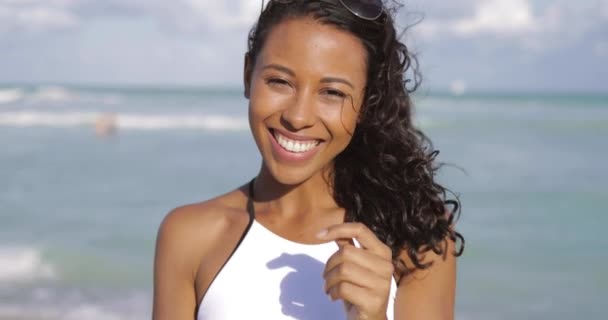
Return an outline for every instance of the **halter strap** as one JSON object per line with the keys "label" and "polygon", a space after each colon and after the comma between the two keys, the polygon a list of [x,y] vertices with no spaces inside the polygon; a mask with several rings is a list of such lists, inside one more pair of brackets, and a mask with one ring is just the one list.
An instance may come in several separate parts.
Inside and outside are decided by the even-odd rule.
{"label": "halter strap", "polygon": [[249,215],[250,219],[250,224],[255,218],[255,211],[253,202],[254,196],[254,184],[255,178],[253,178],[249,183],[248,187],[249,191],[249,196],[247,202],[247,211]]}

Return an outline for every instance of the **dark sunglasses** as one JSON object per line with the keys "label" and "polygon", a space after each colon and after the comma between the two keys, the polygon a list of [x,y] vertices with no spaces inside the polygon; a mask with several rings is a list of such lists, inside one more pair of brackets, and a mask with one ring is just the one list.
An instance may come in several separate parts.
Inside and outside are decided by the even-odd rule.
{"label": "dark sunglasses", "polygon": [[[368,20],[376,20],[382,15],[383,11],[383,5],[382,0],[340,0],[341,4],[352,13],[357,16],[363,19]],[[292,2],[298,0],[270,0],[270,2],[274,2],[282,4],[288,4]],[[262,11],[264,7],[264,0],[262,0]]]}

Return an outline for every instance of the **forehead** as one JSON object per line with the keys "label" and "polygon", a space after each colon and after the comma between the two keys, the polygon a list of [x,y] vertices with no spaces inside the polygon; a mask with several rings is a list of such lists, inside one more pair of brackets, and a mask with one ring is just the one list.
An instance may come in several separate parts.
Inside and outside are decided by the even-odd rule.
{"label": "forehead", "polygon": [[348,32],[331,25],[323,24],[311,18],[304,17],[287,20],[273,27],[259,56],[261,64],[276,63],[287,64],[292,69],[323,74],[337,74],[350,77],[352,81],[357,81],[359,77],[365,80],[367,67],[367,53],[360,39]]}

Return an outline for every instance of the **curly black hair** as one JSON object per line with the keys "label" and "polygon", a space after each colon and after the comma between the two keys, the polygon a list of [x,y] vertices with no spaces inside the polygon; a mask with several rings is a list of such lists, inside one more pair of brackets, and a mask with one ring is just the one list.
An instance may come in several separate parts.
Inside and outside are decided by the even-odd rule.
{"label": "curly black hair", "polygon": [[[439,151],[435,150],[429,138],[415,126],[412,120],[413,105],[410,96],[419,86],[421,79],[416,58],[400,40],[395,28],[394,17],[401,6],[397,3],[391,8],[385,7],[382,15],[378,19],[371,21],[359,18],[350,12],[337,0],[294,0],[289,2],[270,1],[249,33],[247,56],[254,64],[272,27],[288,19],[303,17],[311,17],[323,24],[331,25],[351,33],[361,40],[367,51],[368,74],[364,100],[359,120],[350,143],[345,150],[336,157],[330,183],[335,201],[346,210],[346,222],[361,222],[371,229],[379,239],[392,249],[393,263],[404,275],[414,270],[428,268],[432,263],[424,262],[423,253],[430,251],[443,256],[447,253],[447,238],[460,244],[453,254],[460,257],[464,249],[464,237],[454,229],[455,220],[460,213],[460,202],[458,198],[447,200],[447,190],[434,180],[441,165],[435,161]],[[414,266],[408,266],[399,256],[404,249]],[[411,80],[407,78],[408,71],[412,75]]]}

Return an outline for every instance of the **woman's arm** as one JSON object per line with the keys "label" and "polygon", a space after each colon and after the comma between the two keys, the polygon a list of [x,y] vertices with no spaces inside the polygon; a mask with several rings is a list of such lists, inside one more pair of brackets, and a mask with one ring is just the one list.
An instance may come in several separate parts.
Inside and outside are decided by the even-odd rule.
{"label": "woman's arm", "polygon": [[194,285],[199,255],[193,254],[189,229],[192,229],[190,215],[187,208],[178,208],[167,215],[160,226],[157,238],[154,265],[154,283],[153,320],[177,320],[186,319],[191,320],[195,318],[196,296]]}
{"label": "woman's arm", "polygon": [[[365,225],[358,223],[343,223],[329,228],[318,235],[321,239],[338,241],[340,248],[327,262],[324,274],[326,289],[332,300],[341,299],[345,302],[348,312],[353,311],[354,318],[377,319],[385,319],[389,296],[390,284],[394,269],[391,260],[391,252]],[[453,253],[455,248],[454,242],[446,239],[444,254],[440,256],[431,251],[420,257],[421,263],[434,262],[428,269],[414,271],[400,279],[395,302],[395,320],[452,320],[454,316],[455,286],[456,280],[456,258]],[[400,257],[409,269],[414,265],[404,250]],[[357,239],[362,247],[360,248],[344,243],[344,239]],[[400,275],[397,270],[394,275]]]}
{"label": "woman's arm", "polygon": [[[454,242],[446,239],[447,245],[443,256],[438,255],[431,251],[427,252],[421,260],[424,263],[432,261],[433,265],[427,269],[414,271],[408,275],[400,279],[395,304],[395,319],[422,320],[450,320],[454,319],[454,314],[456,279],[456,258],[453,254],[455,247]],[[405,252],[401,257],[409,268],[413,265]]]}

